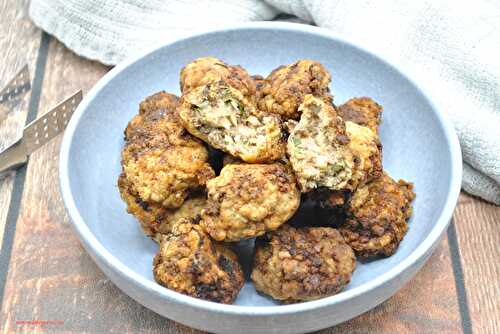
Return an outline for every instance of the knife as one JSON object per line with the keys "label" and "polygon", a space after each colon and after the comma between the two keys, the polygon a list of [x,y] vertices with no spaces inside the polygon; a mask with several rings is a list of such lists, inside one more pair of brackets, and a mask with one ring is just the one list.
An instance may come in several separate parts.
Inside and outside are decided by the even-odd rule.
{"label": "knife", "polygon": [[49,141],[64,130],[76,108],[82,99],[82,91],[80,90],[62,102],[53,109],[36,119],[25,127],[21,138],[17,142],[10,146],[0,153],[0,174],[18,167],[26,163],[30,154]]}

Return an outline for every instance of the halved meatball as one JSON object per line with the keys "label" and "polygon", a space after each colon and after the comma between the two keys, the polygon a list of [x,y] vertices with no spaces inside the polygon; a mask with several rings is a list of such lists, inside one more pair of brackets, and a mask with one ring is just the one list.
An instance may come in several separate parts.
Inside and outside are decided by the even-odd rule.
{"label": "halved meatball", "polygon": [[337,115],[333,106],[321,99],[308,94],[299,108],[302,114],[300,121],[294,127],[288,139],[287,150],[290,162],[302,192],[307,192],[317,188],[323,187],[333,190],[339,190],[348,189],[353,173],[354,165],[354,157],[349,147],[349,139],[343,120]]}
{"label": "halved meatball", "polygon": [[250,163],[256,163],[272,161],[280,158],[284,155],[285,147],[281,127],[281,120],[275,115],[258,112],[250,101],[238,90],[221,81],[194,89],[182,96],[179,112],[183,125],[193,135],[201,139],[214,147]]}

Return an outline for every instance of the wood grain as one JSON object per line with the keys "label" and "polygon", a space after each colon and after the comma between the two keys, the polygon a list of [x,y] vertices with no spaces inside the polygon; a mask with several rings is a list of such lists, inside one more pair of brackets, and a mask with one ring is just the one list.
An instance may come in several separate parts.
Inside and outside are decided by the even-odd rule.
{"label": "wood grain", "polygon": [[320,334],[363,333],[462,333],[458,304],[455,292],[455,286],[447,237],[440,242],[436,250],[420,272],[401,290],[393,297],[372,310],[354,319],[329,329],[321,331]]}
{"label": "wood grain", "polygon": [[2,179],[0,179],[0,250],[3,242],[3,236],[9,207],[14,180],[14,173],[10,173]]}
{"label": "wood grain", "polygon": [[461,258],[468,304],[471,316],[472,328],[475,333],[500,333],[500,207],[485,202],[463,193],[460,197],[458,206],[455,211],[454,217]]}
{"label": "wood grain", "polygon": [[[19,0],[14,3],[8,0],[0,0],[0,58],[2,62],[2,66],[0,66],[0,89],[4,87],[17,72],[27,63],[30,69],[30,73],[34,73],[34,69],[38,47],[40,42],[40,32],[29,20],[27,16],[27,8],[28,0]],[[27,113],[29,93],[22,99],[23,100],[5,115],[5,110],[2,110],[2,120],[0,123],[0,151],[21,136]],[[14,178],[14,173],[10,173],[7,177],[0,178],[0,250],[2,245],[4,230],[10,201]]]}

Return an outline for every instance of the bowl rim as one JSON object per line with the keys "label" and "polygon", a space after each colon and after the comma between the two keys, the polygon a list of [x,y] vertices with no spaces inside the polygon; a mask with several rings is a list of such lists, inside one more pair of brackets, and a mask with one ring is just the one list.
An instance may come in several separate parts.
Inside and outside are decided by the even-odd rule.
{"label": "bowl rim", "polygon": [[[70,221],[88,252],[99,259],[98,263],[113,268],[121,276],[129,279],[137,286],[149,293],[155,293],[161,298],[198,309],[230,315],[247,316],[265,316],[288,315],[309,311],[337,304],[362,295],[391,281],[400,275],[424,257],[429,250],[437,243],[450,222],[460,192],[462,173],[462,157],[458,139],[451,122],[444,113],[440,111],[418,83],[412,79],[399,67],[390,63],[377,54],[343,38],[328,30],[308,25],[283,22],[250,22],[231,25],[208,30],[156,45],[118,64],[100,79],[88,93],[81,102],[74,113],[65,131],[60,151],[59,170],[60,186],[63,200],[70,217]],[[102,88],[127,67],[139,61],[146,56],[165,46],[187,42],[191,39],[208,35],[248,29],[263,30],[275,30],[304,33],[319,36],[345,44],[367,54],[389,67],[410,82],[426,98],[439,120],[450,148],[451,160],[451,180],[444,207],[438,219],[426,238],[404,259],[390,270],[375,278],[359,286],[335,295],[316,300],[288,305],[258,306],[227,305],[195,298],[173,291],[145,278],[128,267],[118,259],[104,247],[89,229],[79,212],[71,191],[68,168],[70,149],[75,131],[84,112]]]}

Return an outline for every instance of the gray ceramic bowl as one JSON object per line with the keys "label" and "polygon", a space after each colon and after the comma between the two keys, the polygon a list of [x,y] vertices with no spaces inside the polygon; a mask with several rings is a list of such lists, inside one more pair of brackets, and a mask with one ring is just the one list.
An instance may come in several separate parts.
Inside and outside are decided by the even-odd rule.
{"label": "gray ceramic bowl", "polygon": [[[255,23],[206,33],[161,46],[116,67],[100,80],[82,102],[71,120],[65,134],[60,157],[60,178],[63,198],[76,232],[87,251],[108,277],[127,294],[143,305],[164,316],[195,328],[219,333],[295,333],[316,330],[337,324],[365,312],[390,297],[408,281],[425,263],[448,226],[460,190],[461,170],[461,156],[458,142],[451,125],[416,85],[398,69],[372,54],[321,29],[303,25],[280,23]],[[234,305],[224,305],[196,299],[169,290],[155,283],[152,274],[152,262],[157,246],[143,235],[133,217],[127,214],[116,187],[116,181],[120,171],[120,153],[123,143],[123,131],[143,98],[160,90],[179,93],[179,71],[185,64],[198,57],[210,55],[218,57],[232,64],[240,64],[253,74],[267,74],[276,67],[305,57],[322,62],[332,74],[332,91],[338,103],[354,96],[371,96],[384,106],[381,134],[384,147],[384,166],[394,178],[402,178],[414,182],[417,195],[408,234],[393,257],[358,266],[349,285],[344,291],[334,296],[314,301],[289,305],[280,305],[256,293],[251,282],[247,282]],[[241,246],[246,263],[250,257],[247,244]]]}

